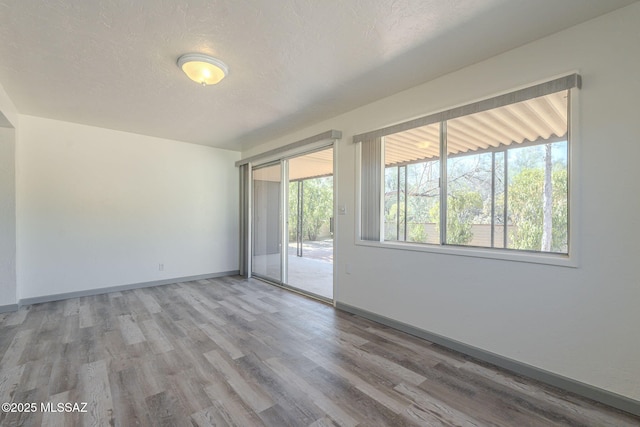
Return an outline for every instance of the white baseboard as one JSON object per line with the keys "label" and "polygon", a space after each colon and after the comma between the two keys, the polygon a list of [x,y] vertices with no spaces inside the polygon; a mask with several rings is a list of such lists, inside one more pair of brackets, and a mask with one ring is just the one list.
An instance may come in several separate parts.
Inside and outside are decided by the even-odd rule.
{"label": "white baseboard", "polygon": [[29,298],[19,299],[16,308],[28,305],[68,299],[102,294],[112,292],[130,290],[149,287],[158,286],[190,281],[201,280],[219,277],[230,276],[239,274],[238,270],[222,272],[193,276],[183,277],[146,282],[94,289],[65,293],[42,296]]}

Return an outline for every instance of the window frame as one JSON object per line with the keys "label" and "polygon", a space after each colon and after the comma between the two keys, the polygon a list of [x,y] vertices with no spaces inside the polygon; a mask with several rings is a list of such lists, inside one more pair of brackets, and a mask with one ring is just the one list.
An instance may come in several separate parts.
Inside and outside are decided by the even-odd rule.
{"label": "window frame", "polygon": [[[356,147],[356,191],[355,244],[359,246],[438,254],[538,264],[575,268],[579,267],[580,225],[576,207],[580,205],[579,194],[579,116],[578,111],[580,92],[580,76],[575,72],[577,79],[577,85],[568,89],[567,134],[567,207],[568,211],[567,240],[568,254],[511,249],[444,244],[441,235],[439,244],[384,240],[384,203],[381,204],[380,229],[380,240],[365,240],[361,238],[362,204],[362,149],[363,139],[358,139],[359,135],[353,136]],[[535,87],[535,83],[497,94],[493,98],[499,97]],[[381,170],[382,201],[384,199],[384,178],[385,168],[383,163]],[[441,205],[440,212],[442,225],[442,216],[446,214],[446,205]],[[465,107],[454,107],[449,110],[442,110],[426,117]],[[419,118],[394,126],[401,126],[419,121]],[[442,147],[447,138],[441,138],[440,152],[447,147]],[[441,170],[441,179],[446,180],[446,170]],[[489,97],[481,99],[478,103],[493,99]],[[441,162],[441,168],[446,169],[446,162]],[[573,74],[565,74],[558,78],[566,77]],[[384,138],[382,138],[382,148],[384,151]],[[418,124],[407,129],[422,126]],[[542,84],[550,80],[541,80]],[[441,234],[444,227],[440,226]]]}

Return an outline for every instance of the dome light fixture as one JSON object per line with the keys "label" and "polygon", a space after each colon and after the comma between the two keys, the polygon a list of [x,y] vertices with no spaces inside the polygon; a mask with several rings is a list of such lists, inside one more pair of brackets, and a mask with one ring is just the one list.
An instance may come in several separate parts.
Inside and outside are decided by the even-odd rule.
{"label": "dome light fixture", "polygon": [[226,64],[220,60],[207,55],[195,53],[189,53],[178,58],[177,64],[191,80],[204,86],[218,84],[228,73],[228,68]]}

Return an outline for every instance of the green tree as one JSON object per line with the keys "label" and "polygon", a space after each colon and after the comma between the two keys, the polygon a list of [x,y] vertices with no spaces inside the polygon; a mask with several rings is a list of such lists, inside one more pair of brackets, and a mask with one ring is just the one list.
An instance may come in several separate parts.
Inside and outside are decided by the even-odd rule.
{"label": "green tree", "polygon": [[424,223],[410,223],[408,233],[409,235],[407,240],[411,242],[415,242],[422,243],[427,242],[428,236],[426,232]]}
{"label": "green tree", "polygon": [[[329,223],[333,210],[333,181],[332,177],[317,178],[308,179],[301,182],[303,189],[302,220],[302,235],[309,240],[317,240],[319,234],[322,227]],[[289,200],[289,236],[291,240],[295,240],[298,217],[298,202],[297,198],[298,190],[298,182],[290,183]]]}
{"label": "green tree", "polygon": [[[447,225],[446,244],[463,245],[468,244],[473,238],[472,227],[475,218],[482,212],[483,206],[482,196],[479,192],[460,190],[450,194],[447,198]],[[439,223],[440,207],[438,202],[430,211],[432,219],[437,225],[436,227],[439,231]]]}
{"label": "green tree", "polygon": [[[517,249],[532,250],[539,251],[543,249],[543,231],[544,205],[543,201],[545,172],[543,168],[524,168],[512,180],[509,186],[508,200],[509,218],[514,227],[510,233],[510,247]],[[552,192],[551,215],[552,219],[551,242],[551,252],[567,252],[568,220],[567,193],[567,168],[555,168],[552,172]]]}
{"label": "green tree", "polygon": [[299,182],[298,181],[289,183],[288,214],[288,229],[289,241],[295,242],[297,237],[298,217],[298,190]]}
{"label": "green tree", "polygon": [[397,231],[397,226],[403,229],[406,217],[405,212],[404,203],[400,203],[399,208],[397,203],[392,203],[388,209],[385,209],[385,240],[398,240]]}

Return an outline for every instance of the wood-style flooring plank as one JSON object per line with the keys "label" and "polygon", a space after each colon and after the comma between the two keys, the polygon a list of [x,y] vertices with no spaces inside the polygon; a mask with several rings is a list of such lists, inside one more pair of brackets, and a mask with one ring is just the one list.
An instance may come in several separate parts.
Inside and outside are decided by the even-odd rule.
{"label": "wood-style flooring plank", "polygon": [[105,360],[101,360],[95,362],[82,365],[79,368],[79,376],[80,390],[79,394],[83,400],[87,402],[87,408],[88,412],[81,417],[84,425],[99,426],[110,426],[114,425],[114,408],[109,380],[109,374]]}
{"label": "wood-style flooring plank", "polygon": [[212,407],[224,421],[227,425],[236,427],[251,426],[264,426],[264,424],[253,410],[244,404],[237,394],[233,394],[227,384],[215,383],[205,388],[205,392],[212,401]]}
{"label": "wood-style flooring plank", "polygon": [[154,421],[154,425],[162,427],[171,427],[188,426],[190,423],[184,414],[185,410],[181,407],[177,398],[169,391],[164,391],[146,398],[145,400]]}
{"label": "wood-style flooring plank", "polygon": [[89,298],[83,298],[80,303],[78,315],[79,315],[79,328],[85,328],[94,326],[94,322],[92,310],[92,306]]}
{"label": "wood-style flooring plank", "polygon": [[14,337],[8,349],[4,352],[3,356],[0,360],[0,367],[5,368],[11,368],[17,366],[27,345],[30,341],[34,330],[28,329],[19,331]]}
{"label": "wood-style flooring plank", "polygon": [[173,350],[174,348],[169,339],[165,335],[162,330],[154,320],[145,320],[140,324],[141,330],[147,341],[155,353],[162,353]]}
{"label": "wood-style flooring plank", "polygon": [[136,344],[145,341],[146,339],[139,327],[136,319],[130,314],[118,315],[118,319],[121,332],[126,344]]}
{"label": "wood-style flooring plank", "polygon": [[[247,375],[251,376],[275,402],[274,406],[260,413],[260,418],[268,425],[306,425],[326,414],[302,394],[295,394],[290,392],[290,385],[264,363],[264,359],[252,353],[244,357],[236,362],[239,369]],[[288,366],[297,371],[301,369],[308,372],[314,367],[310,365],[302,366],[300,362],[304,362],[304,359],[296,360],[287,359]]]}
{"label": "wood-style flooring plank", "polygon": [[343,347],[345,352],[354,359],[357,359],[368,365],[373,369],[397,380],[396,382],[406,382],[417,386],[427,379],[425,377],[390,360],[372,353],[350,345],[348,345]]}
{"label": "wood-style flooring plank", "polygon": [[56,346],[58,350],[54,353],[56,357],[54,358],[48,385],[48,390],[51,395],[56,394],[73,389],[78,385],[78,367],[80,366],[79,355],[75,343],[61,343]]}
{"label": "wood-style flooring plank", "polygon": [[[42,419],[41,424],[42,427],[65,427],[71,425],[75,425],[74,414],[66,412],[46,412],[41,415]],[[71,401],[70,395],[70,391],[66,391],[50,396],[48,402],[55,407],[59,404],[64,404]]]}
{"label": "wood-style flooring plank", "polygon": [[80,304],[79,298],[72,298],[65,301],[64,312],[64,317],[68,316],[77,315],[79,312],[79,308]]}
{"label": "wood-style flooring plank", "polygon": [[6,317],[3,321],[3,326],[14,326],[22,324],[25,320],[29,312],[29,307],[23,307],[17,311],[10,313],[8,313]]}
{"label": "wood-style flooring plank", "polygon": [[160,305],[156,300],[151,293],[145,291],[145,289],[138,289],[134,291],[135,294],[140,300],[148,312],[152,314],[161,313],[162,309]]}
{"label": "wood-style flooring plank", "polygon": [[198,427],[208,427],[212,426],[223,427],[228,427],[234,425],[229,423],[224,415],[226,415],[220,409],[213,405],[191,415],[191,419],[194,425]]}
{"label": "wood-style flooring plank", "polygon": [[412,426],[417,424],[409,421],[396,412],[389,409],[361,391],[352,384],[343,378],[321,367],[317,367],[309,372],[313,379],[313,384],[330,398],[335,401],[344,402],[348,402],[348,406],[350,411],[355,414],[361,425],[369,427],[385,427],[390,425],[397,426]]}
{"label": "wood-style flooring plank", "polygon": [[228,383],[243,401],[257,413],[258,413],[270,407],[274,404],[273,400],[266,394],[258,384],[249,382],[243,378],[240,372],[224,359],[222,355],[216,351],[205,353],[205,356],[213,366],[219,372],[223,375]]}
{"label": "wood-style flooring plank", "polygon": [[411,385],[402,383],[397,385],[394,389],[413,402],[417,406],[429,413],[433,414],[436,418],[434,422],[445,425],[454,425],[464,427],[476,427],[481,424],[470,416],[447,405],[430,395],[425,391]]}
{"label": "wood-style flooring plank", "polygon": [[275,313],[280,310],[275,306],[264,301],[255,295],[249,294],[243,294],[238,296],[239,299],[243,300],[258,309],[264,312],[271,314]]}
{"label": "wood-style flooring plank", "polygon": [[324,418],[319,419],[308,425],[308,427],[334,427],[337,425],[332,422],[332,420],[327,417],[322,417]]}
{"label": "wood-style flooring plank", "polygon": [[219,300],[219,304],[225,309],[232,314],[237,316],[249,322],[254,322],[258,319],[254,315],[233,303],[225,299],[220,301]]}
{"label": "wood-style flooring plank", "polygon": [[[53,363],[45,359],[41,360],[30,361],[19,367],[24,369],[24,374],[21,379],[19,384],[20,388],[20,391],[24,391],[44,387],[48,384],[51,374]],[[0,391],[3,389],[0,384]],[[2,398],[1,391],[0,393],[0,398]],[[1,400],[4,402],[8,400]]]}
{"label": "wood-style flooring plank", "polygon": [[[12,402],[12,398],[15,394],[19,386],[25,370],[25,365],[18,365],[20,366],[8,367],[0,366],[0,403]],[[0,411],[0,425],[3,425],[3,421],[9,414],[3,411]]]}
{"label": "wood-style flooring plank", "polygon": [[219,330],[211,325],[207,324],[202,324],[197,326],[201,330],[223,350],[232,359],[236,359],[245,355],[236,345],[232,343],[232,339],[224,337],[224,332]]}
{"label": "wood-style flooring plank", "polygon": [[339,402],[335,402],[319,391],[314,386],[310,384],[300,375],[292,371],[281,361],[277,359],[270,359],[265,362],[271,369],[288,383],[295,387],[297,392],[307,395],[314,404],[323,410],[340,426],[353,427],[359,424],[359,421],[349,414],[346,409],[340,406]]}

